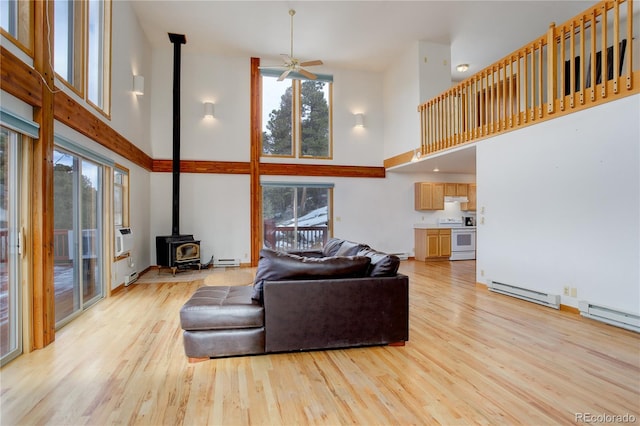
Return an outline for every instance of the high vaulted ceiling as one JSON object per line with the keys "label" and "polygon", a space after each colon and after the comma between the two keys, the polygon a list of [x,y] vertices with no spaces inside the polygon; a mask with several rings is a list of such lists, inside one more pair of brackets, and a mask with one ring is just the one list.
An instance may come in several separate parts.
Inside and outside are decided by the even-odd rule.
{"label": "high vaulted ceiling", "polygon": [[186,51],[210,52],[228,55],[254,56],[280,64],[280,54],[288,54],[290,47],[290,24],[289,9],[295,9],[294,26],[294,54],[302,60],[322,59],[327,67],[384,72],[414,41],[423,40],[451,45],[452,73],[455,80],[464,78],[454,69],[457,64],[468,63],[470,68],[466,75],[470,75],[545,33],[551,21],[561,24],[597,2],[589,0],[557,1],[454,1],[213,1],[209,0],[185,1],[138,0],[131,2],[142,27],[153,47],[170,48],[167,32],[186,34],[187,40]]}
{"label": "high vaulted ceiling", "polygon": [[[294,9],[294,55],[302,61],[321,59],[327,69],[350,69],[383,73],[418,40],[451,45],[452,81],[462,80],[544,34],[552,21],[559,25],[598,2],[593,0],[551,1],[481,1],[397,1],[365,1],[246,1],[176,0],[170,1],[138,0],[132,2],[133,8],[148,39],[154,48],[171,48],[167,32],[185,34],[188,41],[182,51],[262,58],[263,65],[281,65],[280,54],[288,54],[290,49],[290,22],[289,9]],[[405,171],[430,171],[437,166],[444,173],[475,173],[475,148],[447,157],[441,157],[411,166]],[[464,75],[456,71],[456,64],[469,63],[469,70]],[[323,72],[323,67],[314,67],[313,72]]]}

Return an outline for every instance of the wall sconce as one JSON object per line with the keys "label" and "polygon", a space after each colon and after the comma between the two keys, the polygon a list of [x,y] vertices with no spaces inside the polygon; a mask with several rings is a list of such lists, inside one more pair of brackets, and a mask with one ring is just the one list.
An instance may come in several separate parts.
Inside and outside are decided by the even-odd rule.
{"label": "wall sconce", "polygon": [[214,103],[212,102],[204,102],[204,118],[209,119],[215,118],[214,117]]}
{"label": "wall sconce", "polygon": [[144,95],[144,77],[140,75],[134,75],[133,78],[133,93],[137,95]]}
{"label": "wall sconce", "polygon": [[354,114],[355,119],[355,123],[354,126],[363,128],[364,126],[364,114],[360,113],[356,113],[358,114]]}
{"label": "wall sconce", "polygon": [[415,149],[412,157],[410,161],[412,162],[416,162],[419,161],[422,156],[422,154],[421,149]]}

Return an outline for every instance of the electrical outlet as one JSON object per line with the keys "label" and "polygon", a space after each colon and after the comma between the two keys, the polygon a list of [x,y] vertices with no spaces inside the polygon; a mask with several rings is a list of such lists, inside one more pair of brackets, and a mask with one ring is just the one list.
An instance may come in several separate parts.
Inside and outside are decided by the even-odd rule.
{"label": "electrical outlet", "polygon": [[571,297],[576,298],[577,296],[577,288],[573,287],[571,289]]}
{"label": "electrical outlet", "polygon": [[563,294],[566,296],[570,296],[570,286],[564,286],[563,289]]}

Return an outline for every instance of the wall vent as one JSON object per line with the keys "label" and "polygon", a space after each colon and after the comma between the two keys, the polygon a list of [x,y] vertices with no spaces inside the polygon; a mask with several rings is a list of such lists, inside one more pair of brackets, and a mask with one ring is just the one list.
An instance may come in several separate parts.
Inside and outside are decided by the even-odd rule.
{"label": "wall vent", "polygon": [[214,259],[213,266],[216,267],[239,267],[240,265],[240,260],[238,259],[227,258],[225,259]]}
{"label": "wall vent", "polygon": [[557,309],[560,307],[560,296],[541,292],[494,281],[489,281],[488,287],[490,291],[496,292],[539,304]]}
{"label": "wall vent", "polygon": [[640,333],[640,316],[637,314],[626,312],[616,309],[597,305],[584,301],[579,301],[579,309],[582,316],[610,324],[616,326]]}

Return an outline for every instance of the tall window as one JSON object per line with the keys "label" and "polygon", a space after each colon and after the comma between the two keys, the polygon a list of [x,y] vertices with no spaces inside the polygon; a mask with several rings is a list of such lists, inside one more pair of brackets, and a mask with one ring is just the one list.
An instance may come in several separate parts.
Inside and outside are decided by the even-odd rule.
{"label": "tall window", "polygon": [[122,166],[116,165],[114,172],[114,194],[113,198],[114,214],[114,224],[115,228],[128,227],[129,225],[129,171]]}
{"label": "tall window", "polygon": [[104,113],[109,114],[110,106],[110,52],[111,30],[111,0],[91,0],[85,1],[63,0],[54,0],[54,68],[57,75],[77,93]]}
{"label": "tall window", "polygon": [[291,250],[322,248],[330,236],[332,225],[332,213],[331,204],[333,184],[263,183],[263,227],[264,231],[263,246],[284,251]]}
{"label": "tall window", "polygon": [[33,46],[31,28],[33,20],[33,15],[32,2],[29,0],[0,0],[0,25],[2,29],[2,34],[13,40],[20,48],[30,54]]}
{"label": "tall window", "polygon": [[263,113],[262,122],[263,129],[262,138],[262,155],[307,158],[332,158],[332,86],[331,77],[314,80],[299,79],[278,81],[276,76],[262,74],[262,109]]}

